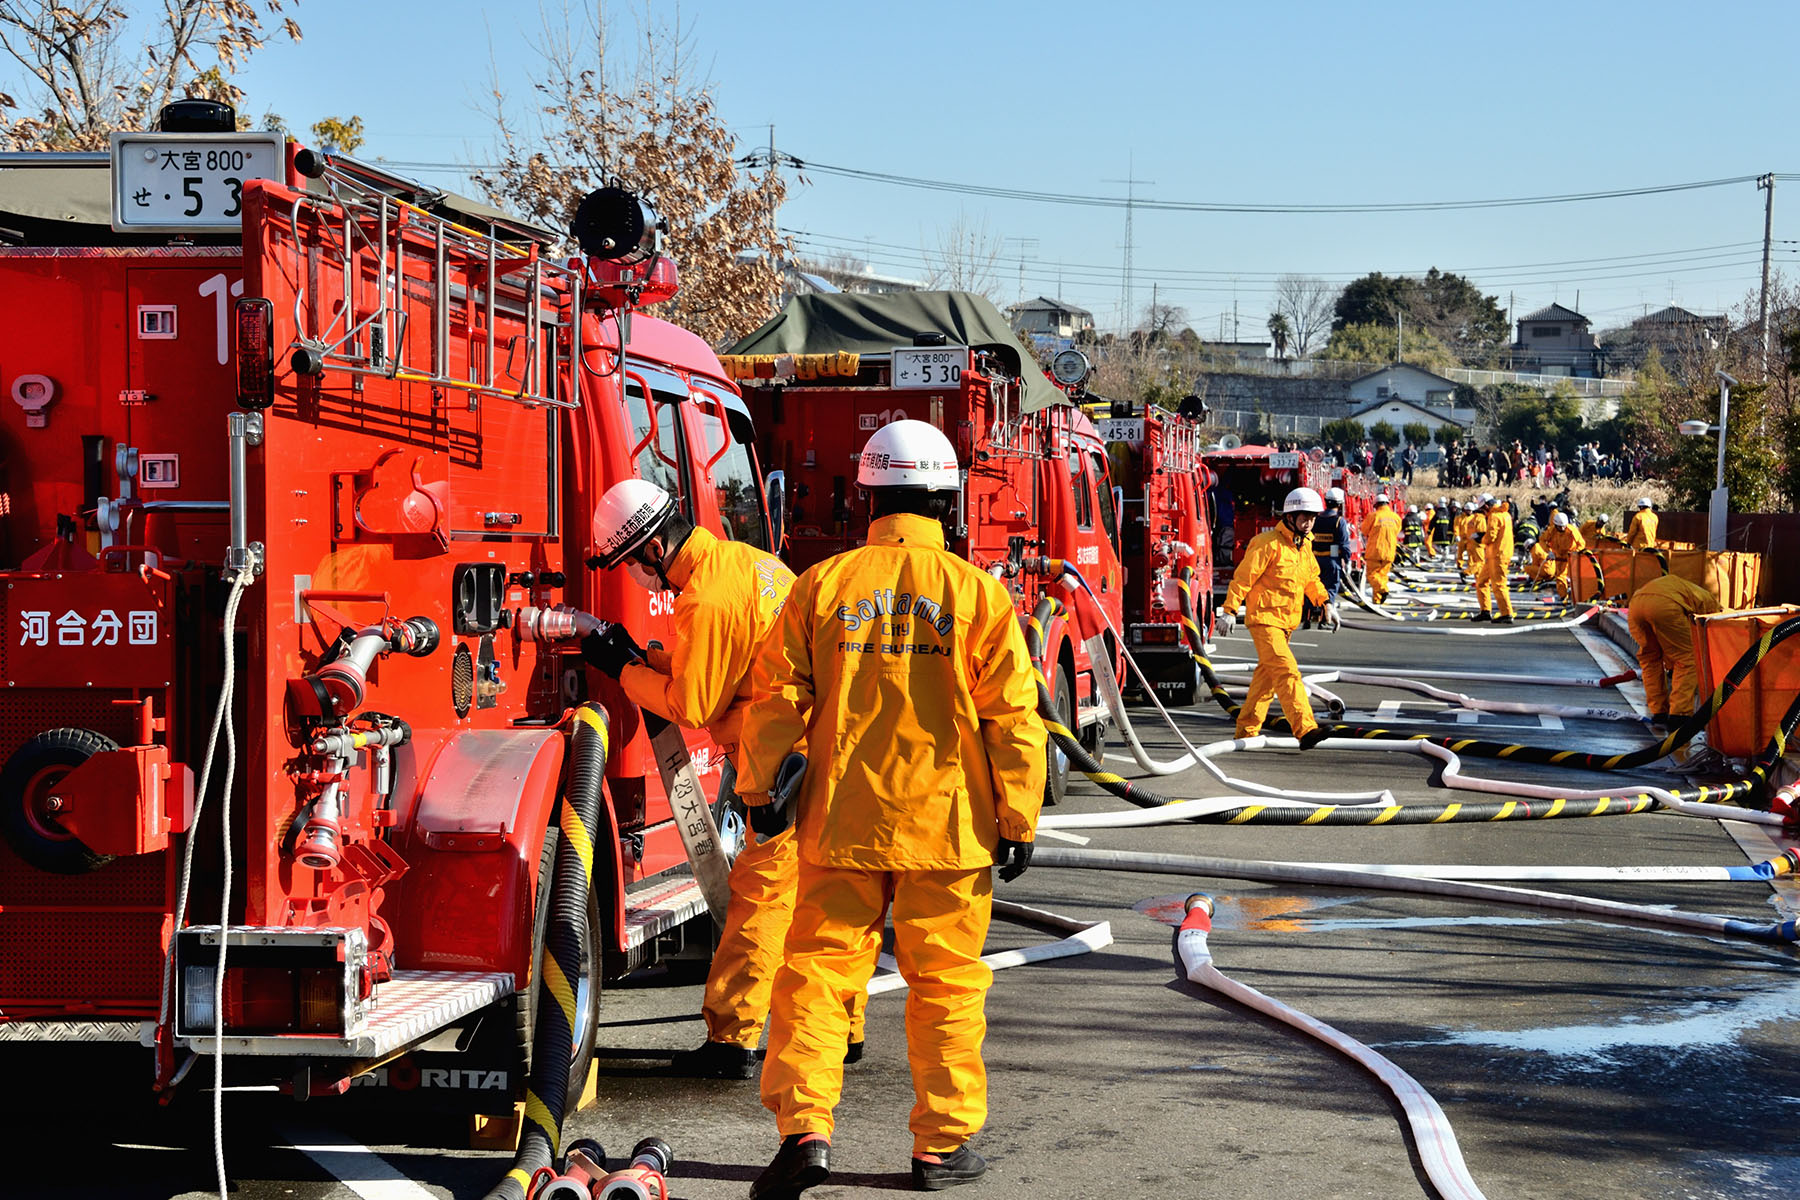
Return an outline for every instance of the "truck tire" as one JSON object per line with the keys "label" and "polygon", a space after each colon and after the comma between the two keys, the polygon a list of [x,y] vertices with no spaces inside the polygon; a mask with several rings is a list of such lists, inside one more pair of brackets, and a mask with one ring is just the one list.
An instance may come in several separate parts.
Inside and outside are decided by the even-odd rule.
{"label": "truck tire", "polygon": [[[577,981],[577,1029],[573,1044],[565,1115],[575,1113],[593,1060],[601,1002],[602,928],[597,891],[590,886],[583,941],[583,969]],[[540,998],[539,979],[549,912],[550,888],[556,851],[563,838],[559,829],[547,829],[540,857],[532,942],[532,978],[514,1008],[516,1059],[526,1072],[530,1069],[538,1003]]]}
{"label": "truck tire", "polygon": [[[1047,747],[1047,771],[1043,804],[1047,807],[1059,804],[1066,794],[1069,776],[1069,760],[1052,738]],[[1057,669],[1055,688],[1053,693],[1055,710],[1062,725],[1069,729],[1075,728],[1075,706],[1073,686],[1067,667],[1060,664]]]}
{"label": "truck tire", "polygon": [[120,748],[112,739],[88,729],[58,728],[37,733],[17,749],[0,770],[0,833],[23,860],[44,871],[68,876],[89,873],[113,861],[113,856],[95,853],[59,824],[48,803],[60,781],[95,754]]}

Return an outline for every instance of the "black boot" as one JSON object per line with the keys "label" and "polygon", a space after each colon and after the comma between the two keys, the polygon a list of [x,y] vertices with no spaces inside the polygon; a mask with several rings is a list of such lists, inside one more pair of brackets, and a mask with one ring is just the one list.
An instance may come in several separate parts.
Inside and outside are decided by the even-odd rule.
{"label": "black boot", "polygon": [[913,1190],[929,1191],[941,1190],[977,1180],[984,1174],[987,1167],[986,1160],[965,1143],[951,1153],[938,1155],[915,1155],[912,1160]]}
{"label": "black boot", "polygon": [[864,1051],[864,1041],[860,1040],[849,1041],[842,1061],[847,1066],[861,1061]]}
{"label": "black boot", "polygon": [[828,1140],[818,1133],[785,1136],[775,1157],[754,1182],[750,1190],[750,1200],[794,1200],[803,1191],[822,1183],[829,1175],[830,1146]]}
{"label": "black boot", "polygon": [[1327,738],[1331,736],[1331,732],[1321,725],[1309,731],[1298,739],[1299,749],[1303,750],[1309,750]]}
{"label": "black boot", "polygon": [[755,1050],[732,1043],[715,1042],[709,1040],[696,1049],[678,1052],[673,1056],[672,1069],[674,1074],[687,1077],[738,1080],[749,1080],[757,1077],[759,1066]]}
{"label": "black boot", "polygon": [[1489,610],[1484,609],[1471,619],[1476,623],[1485,622],[1491,622],[1494,618]]}

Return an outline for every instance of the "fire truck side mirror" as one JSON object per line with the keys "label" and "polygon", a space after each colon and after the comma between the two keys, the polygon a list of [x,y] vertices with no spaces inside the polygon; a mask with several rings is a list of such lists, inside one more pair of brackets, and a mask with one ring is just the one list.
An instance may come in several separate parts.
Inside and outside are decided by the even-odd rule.
{"label": "fire truck side mirror", "polygon": [[47,424],[47,411],[58,397],[58,387],[54,380],[43,374],[27,374],[18,376],[13,382],[11,391],[12,399],[24,410],[27,428],[44,428]]}

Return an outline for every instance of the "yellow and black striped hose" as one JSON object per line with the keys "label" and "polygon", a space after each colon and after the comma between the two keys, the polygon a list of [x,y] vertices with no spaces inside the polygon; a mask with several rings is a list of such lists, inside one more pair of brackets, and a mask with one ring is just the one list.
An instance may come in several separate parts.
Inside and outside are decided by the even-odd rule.
{"label": "yellow and black striped hose", "polygon": [[[1800,631],[1800,618],[1793,618],[1766,631],[1758,643],[1747,650],[1721,680],[1707,700],[1676,729],[1657,742],[1636,751],[1610,755],[1428,734],[1406,734],[1391,730],[1344,724],[1325,724],[1330,736],[1383,740],[1428,741],[1461,754],[1592,770],[1631,770],[1661,759],[1692,740],[1774,647]],[[1203,636],[1193,616],[1190,578],[1185,575],[1178,581],[1182,604],[1181,623],[1192,655],[1215,698],[1234,718],[1238,709],[1218,681],[1204,650]],[[1766,787],[1769,772],[1785,752],[1786,742],[1800,720],[1800,697],[1796,697],[1764,753],[1752,765],[1750,776],[1741,783],[1749,795]],[[1268,728],[1291,733],[1285,719],[1271,719]]]}
{"label": "yellow and black striped hose", "polygon": [[550,899],[540,963],[531,1067],[526,1086],[524,1123],[516,1155],[510,1170],[487,1194],[486,1200],[524,1200],[535,1171],[551,1165],[561,1154],[560,1140],[570,1086],[571,1054],[578,1019],[577,996],[601,803],[601,789],[609,747],[606,712],[599,704],[590,702],[574,711],[568,786],[557,808],[558,845],[550,880]]}
{"label": "yellow and black striped hose", "polygon": [[[1587,799],[1517,800],[1417,805],[1364,806],[1278,807],[1249,801],[1242,807],[1191,818],[1196,823],[1248,824],[1361,825],[1483,822],[1513,819],[1546,819],[1638,813],[1654,808],[1657,802],[1647,794]],[[1083,748],[1073,731],[1063,725],[1042,670],[1036,670],[1040,713],[1051,737],[1076,769],[1108,792],[1142,808],[1160,807],[1177,801],[1109,771]],[[1041,603],[1027,623],[1027,644],[1035,665],[1043,658],[1045,606]],[[1236,710],[1207,663],[1202,673],[1216,696],[1232,713]],[[1729,794],[1712,788],[1709,797],[1716,801],[1726,799]],[[1060,601],[1051,600],[1050,616],[1060,609]]]}

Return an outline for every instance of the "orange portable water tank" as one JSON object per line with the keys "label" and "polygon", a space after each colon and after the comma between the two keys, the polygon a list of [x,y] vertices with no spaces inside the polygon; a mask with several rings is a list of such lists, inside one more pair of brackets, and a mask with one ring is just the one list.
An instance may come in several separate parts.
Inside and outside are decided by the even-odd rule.
{"label": "orange portable water tank", "polygon": [[[1800,693],[1800,638],[1791,638],[1773,647],[1707,726],[1709,743],[1721,753],[1736,758],[1752,757],[1766,748],[1789,708]],[[1784,606],[1696,617],[1695,647],[1702,693],[1710,694],[1736,663],[1769,630],[1800,615],[1800,606]]]}

